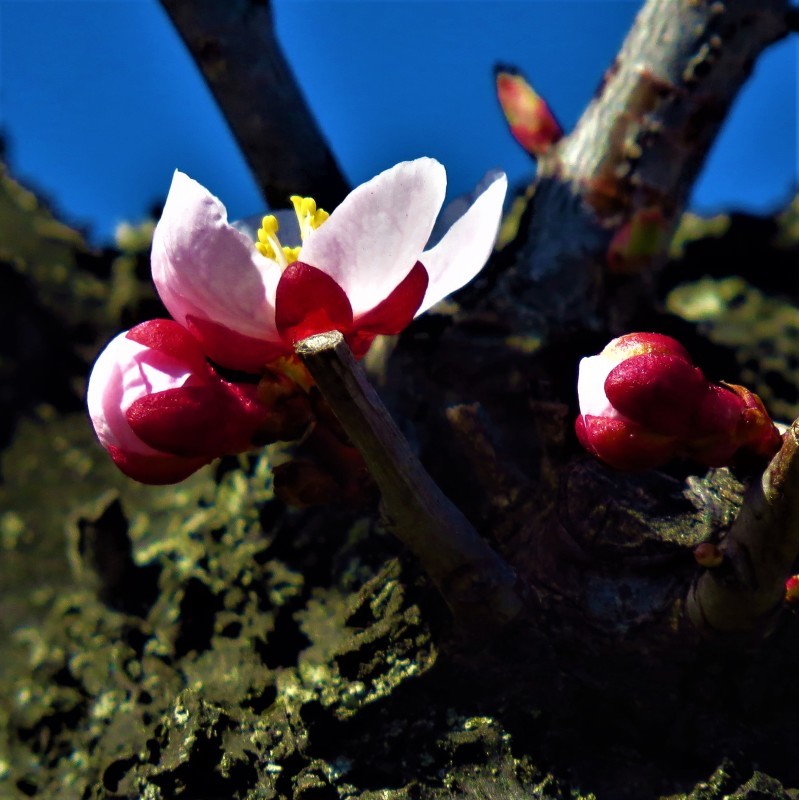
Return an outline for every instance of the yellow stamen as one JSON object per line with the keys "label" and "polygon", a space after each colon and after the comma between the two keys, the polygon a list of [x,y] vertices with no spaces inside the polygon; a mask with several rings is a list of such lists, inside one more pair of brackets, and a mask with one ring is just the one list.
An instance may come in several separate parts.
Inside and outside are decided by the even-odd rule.
{"label": "yellow stamen", "polygon": [[263,216],[261,227],[257,233],[258,240],[256,243],[256,247],[261,254],[268,258],[278,261],[283,268],[287,265],[282,263],[282,248],[276,234],[279,228],[279,223],[275,216],[271,215]]}
{"label": "yellow stamen", "polygon": [[288,263],[292,263],[298,260],[301,249],[302,248],[298,246],[293,248],[285,246],[282,249]]}
{"label": "yellow stamen", "polygon": [[316,203],[313,198],[295,195],[290,198],[297,216],[300,228],[300,234],[303,241],[328,218],[329,214],[322,209],[317,209]]}
{"label": "yellow stamen", "polygon": [[[257,250],[263,255],[278,262],[282,269],[299,259],[301,247],[290,247],[281,245],[277,235],[279,224],[275,216],[268,215],[263,217],[261,227],[258,231],[257,236],[258,240],[255,244]],[[313,198],[305,198],[295,195],[290,198],[298,220],[300,231],[300,236],[303,241],[329,217],[328,213],[322,209],[317,209],[316,203]]]}

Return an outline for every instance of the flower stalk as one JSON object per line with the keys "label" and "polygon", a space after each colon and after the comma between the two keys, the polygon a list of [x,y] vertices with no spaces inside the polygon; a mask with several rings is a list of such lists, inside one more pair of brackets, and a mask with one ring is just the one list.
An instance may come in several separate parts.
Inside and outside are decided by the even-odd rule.
{"label": "flower stalk", "polygon": [[305,338],[296,345],[296,353],[303,362],[344,429],[363,457],[381,492],[381,509],[388,527],[416,556],[439,590],[459,623],[469,630],[495,630],[515,619],[523,609],[522,593],[515,572],[481,537],[461,512],[446,498],[416,457],[348,347],[341,333],[334,331]]}

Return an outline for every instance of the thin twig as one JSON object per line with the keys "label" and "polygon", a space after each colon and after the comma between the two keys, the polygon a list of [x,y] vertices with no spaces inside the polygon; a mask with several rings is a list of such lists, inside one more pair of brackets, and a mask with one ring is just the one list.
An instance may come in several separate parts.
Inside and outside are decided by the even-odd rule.
{"label": "thin twig", "polygon": [[338,205],[350,189],[306,102],[276,39],[270,2],[245,0],[160,0],[201,70],[239,145],[267,202],[274,208],[285,207],[291,194],[311,195],[324,207],[331,209]]}
{"label": "thin twig", "polygon": [[339,333],[331,332],[310,337],[296,344],[296,351],[352,441],[361,453],[381,491],[381,507],[389,528],[414,554],[435,583],[456,617],[465,627],[479,631],[496,629],[516,618],[523,609],[523,601],[515,573],[503,559],[483,540],[464,516],[443,494],[415,456]]}
{"label": "thin twig", "polygon": [[761,480],[749,489],[740,512],[720,547],[723,557],[721,566],[703,572],[690,590],[687,600],[687,611],[690,619],[702,632],[723,639],[751,639],[768,633],[773,625],[784,600],[786,583],[799,554],[799,420],[786,431],[782,447],[766,469]]}

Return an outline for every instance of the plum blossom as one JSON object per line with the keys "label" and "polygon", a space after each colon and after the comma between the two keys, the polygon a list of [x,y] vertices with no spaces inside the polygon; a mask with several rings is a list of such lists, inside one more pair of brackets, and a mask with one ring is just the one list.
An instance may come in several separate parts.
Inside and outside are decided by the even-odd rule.
{"label": "plum blossom", "polygon": [[245,451],[253,446],[253,440],[270,418],[270,409],[260,401],[256,384],[234,384],[223,380],[207,362],[200,346],[188,332],[172,320],[154,320],[139,325],[113,339],[95,361],[88,385],[87,400],[90,415],[98,439],[124,474],[136,480],[151,484],[173,483],[183,479],[218,456]]}
{"label": "plum blossom", "polygon": [[295,342],[310,335],[334,329],[342,332],[357,356],[364,355],[376,335],[399,333],[417,316],[473,278],[482,268],[491,253],[498,230],[508,180],[500,172],[433,248],[425,250],[444,199],[446,184],[445,168],[434,159],[422,158],[398,164],[353,190],[329,216],[309,198],[293,198],[303,240],[300,248],[283,247],[277,236],[277,219],[265,217],[256,242],[228,222],[225,206],[205,188],[181,172],[176,172],[153,240],[152,273],[158,291],[170,314],[198,340],[209,359],[226,368],[255,372],[274,359],[291,352]]}
{"label": "plum blossom", "polygon": [[656,467],[677,456],[687,456],[708,467],[725,465],[740,454],[769,459],[780,448],[781,438],[759,397],[744,387],[707,380],[680,343],[670,337],[654,333],[633,333],[612,340],[599,355],[581,359],[578,381],[580,413],[574,425],[578,439],[587,450],[610,466],[623,470],[646,469]]}

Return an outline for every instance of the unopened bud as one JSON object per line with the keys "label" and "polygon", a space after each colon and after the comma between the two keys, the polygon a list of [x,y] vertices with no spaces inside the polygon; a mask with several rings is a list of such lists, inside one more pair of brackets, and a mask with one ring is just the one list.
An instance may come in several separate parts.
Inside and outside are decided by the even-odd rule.
{"label": "unopened bud", "polygon": [[705,542],[698,545],[693,552],[694,557],[698,565],[710,569],[720,566],[724,559],[722,552],[715,543]]}
{"label": "unopened bud", "polygon": [[581,359],[578,386],[580,415],[574,424],[578,439],[587,450],[611,466],[624,470],[646,469],[658,466],[678,455],[687,456],[708,467],[724,466],[740,455],[762,459],[771,458],[780,447],[781,438],[760,399],[744,387],[708,381],[676,339],[653,333],[635,333],[620,337],[609,343],[599,355]]}
{"label": "unopened bud", "polygon": [[786,581],[785,588],[785,599],[788,604],[795,606],[799,605],[799,575],[793,575]]}
{"label": "unopened bud", "polygon": [[516,69],[508,67],[496,67],[496,86],[497,96],[511,132],[518,143],[529,153],[537,157],[547,152],[563,135],[561,127],[555,118],[548,105],[535,91],[529,83]]}

